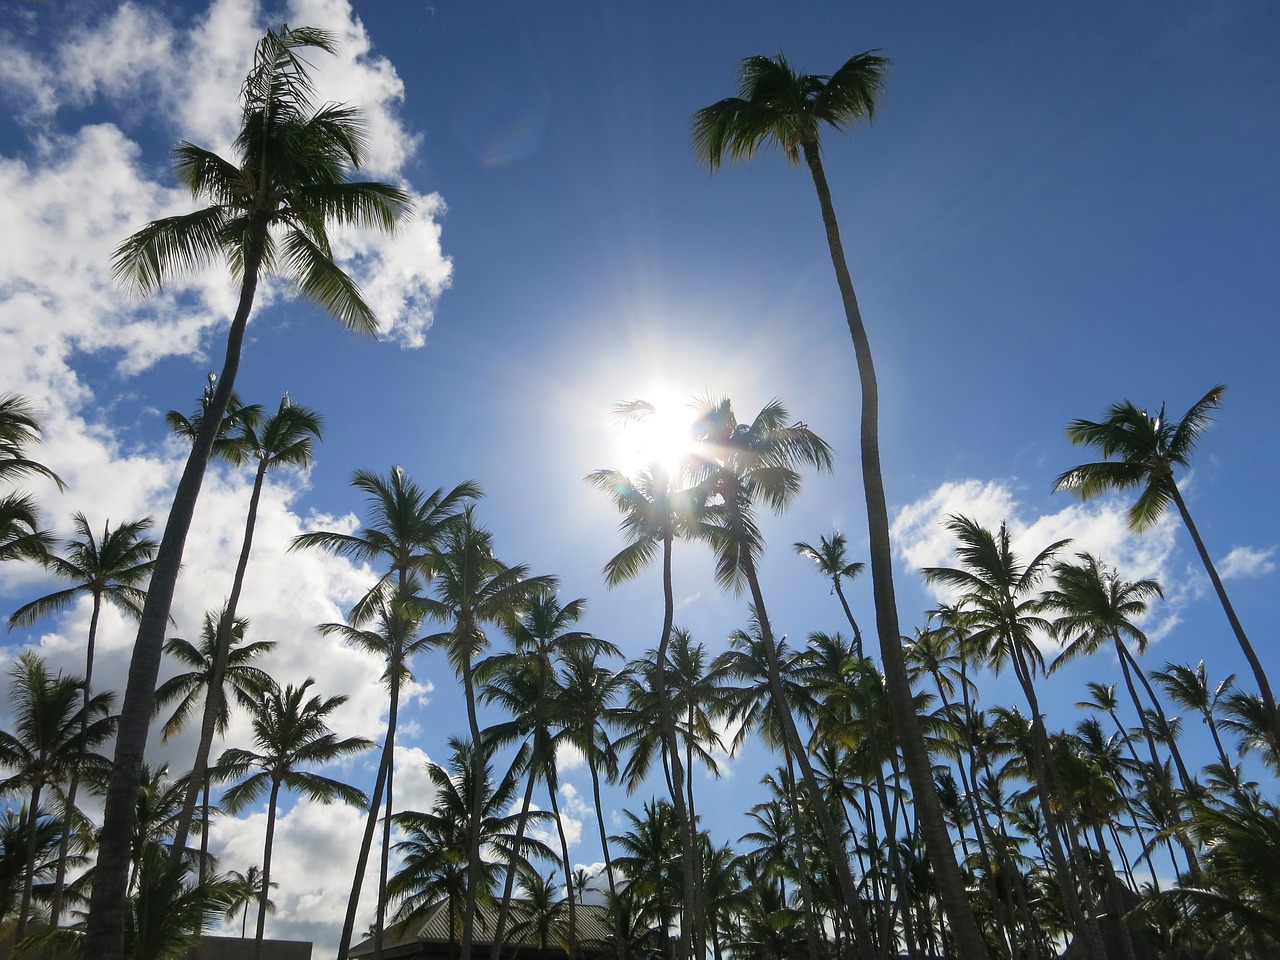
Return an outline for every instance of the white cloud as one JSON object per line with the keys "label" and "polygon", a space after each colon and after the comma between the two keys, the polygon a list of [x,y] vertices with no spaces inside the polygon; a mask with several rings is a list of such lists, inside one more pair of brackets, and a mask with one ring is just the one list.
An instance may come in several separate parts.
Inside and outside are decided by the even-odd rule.
{"label": "white cloud", "polygon": [[1276,552],[1276,547],[1264,549],[1241,546],[1230,551],[1220,564],[1219,574],[1222,579],[1261,577],[1274,572],[1276,565],[1272,558]]}
{"label": "white cloud", "polygon": [[[1168,515],[1141,535],[1133,533],[1127,526],[1127,504],[1117,498],[1102,498],[1085,503],[1069,502],[1055,512],[1030,516],[1017,498],[1014,487],[1008,482],[969,479],[944,483],[926,497],[902,507],[892,522],[892,536],[897,554],[913,570],[955,564],[953,536],[944,524],[954,514],[966,517],[992,530],[1006,522],[1016,553],[1026,562],[1057,541],[1068,540],[1055,555],[1063,560],[1087,551],[1118,571],[1127,581],[1153,577],[1165,587],[1165,602],[1152,611],[1146,631],[1153,641],[1165,635],[1176,624],[1178,607],[1184,598],[1195,589],[1195,581],[1175,561],[1177,523]],[[933,584],[926,589],[941,603],[955,600],[951,588]]]}

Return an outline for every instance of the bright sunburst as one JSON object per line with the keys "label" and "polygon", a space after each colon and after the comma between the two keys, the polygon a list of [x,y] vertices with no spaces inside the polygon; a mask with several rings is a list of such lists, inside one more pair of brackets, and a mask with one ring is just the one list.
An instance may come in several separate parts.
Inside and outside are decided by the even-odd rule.
{"label": "bright sunburst", "polygon": [[675,473],[695,447],[690,431],[695,414],[689,400],[680,400],[674,393],[664,391],[648,391],[641,400],[620,402],[619,411],[626,410],[619,417],[620,441],[620,468],[624,473],[633,474],[655,464]]}

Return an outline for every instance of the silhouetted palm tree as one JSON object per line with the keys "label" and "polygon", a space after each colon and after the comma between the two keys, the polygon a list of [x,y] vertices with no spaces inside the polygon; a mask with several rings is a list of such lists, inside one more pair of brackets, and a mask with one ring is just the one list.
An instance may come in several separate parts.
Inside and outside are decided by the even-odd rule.
{"label": "silhouetted palm tree", "polygon": [[244,336],[261,276],[281,272],[307,298],[350,328],[372,334],[377,321],[354,283],[335,263],[327,232],[329,222],[391,230],[410,208],[410,196],[390,184],[349,182],[348,171],[361,165],[365,137],[357,110],[331,103],[315,109],[306,53],[313,50],[333,52],[334,38],[322,29],[285,27],[266,34],[256,47],[254,65],[241,90],[242,115],[233,162],[185,141],[175,151],[175,173],[196,198],[210,198],[212,204],[195,212],[154,221],[126,240],[113,255],[116,275],[144,293],[158,289],[171,273],[223,260],[239,283],[239,296],[216,389],[174,495],[133,654],[120,723],[113,777],[108,789],[85,950],[102,960],[121,960],[124,931],[128,824],[145,748],[166,627],[185,544],[205,471],[236,380]]}

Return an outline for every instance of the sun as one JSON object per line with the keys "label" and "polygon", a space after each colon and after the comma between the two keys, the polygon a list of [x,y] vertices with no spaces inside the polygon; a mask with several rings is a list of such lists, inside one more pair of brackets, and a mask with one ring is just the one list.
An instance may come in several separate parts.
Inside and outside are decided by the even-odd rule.
{"label": "sun", "polygon": [[619,404],[619,459],[622,471],[630,476],[655,464],[670,473],[677,473],[697,446],[690,431],[694,420],[694,410],[689,400],[680,400],[676,394],[665,391],[647,392],[643,400],[627,401]]}

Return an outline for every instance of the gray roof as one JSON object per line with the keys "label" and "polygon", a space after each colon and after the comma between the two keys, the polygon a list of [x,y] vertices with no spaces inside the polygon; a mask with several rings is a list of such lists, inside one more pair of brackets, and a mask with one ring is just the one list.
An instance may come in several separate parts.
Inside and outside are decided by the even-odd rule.
{"label": "gray roof", "polygon": [[[443,945],[451,943],[447,902],[441,902],[429,908],[425,915],[406,925],[389,925],[384,938],[384,952],[393,947],[406,947],[417,944],[432,944]],[[576,910],[578,941],[581,947],[601,946],[613,933],[607,909],[599,905],[577,903]],[[477,905],[473,947],[492,946],[492,931],[496,930],[499,902]],[[508,931],[522,920],[522,908],[527,901],[514,899],[503,939],[512,947],[538,948],[529,931],[514,939]],[[347,956],[353,958],[369,955],[374,950],[371,937],[352,947]],[[562,915],[563,922],[568,923],[567,906]],[[454,937],[461,937],[461,927],[459,922]]]}

